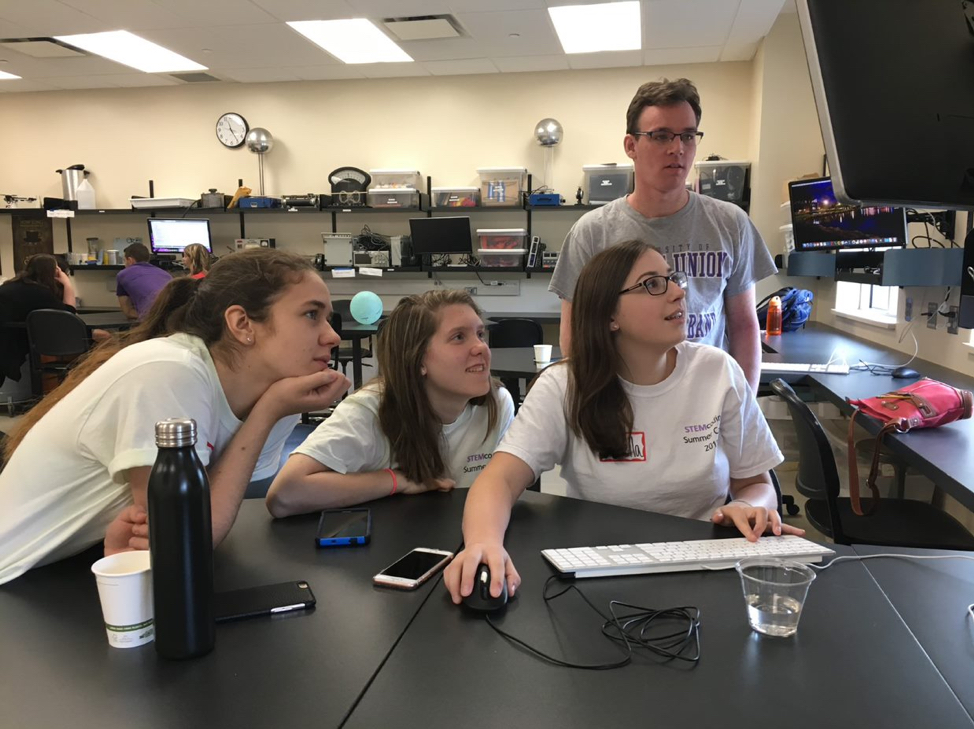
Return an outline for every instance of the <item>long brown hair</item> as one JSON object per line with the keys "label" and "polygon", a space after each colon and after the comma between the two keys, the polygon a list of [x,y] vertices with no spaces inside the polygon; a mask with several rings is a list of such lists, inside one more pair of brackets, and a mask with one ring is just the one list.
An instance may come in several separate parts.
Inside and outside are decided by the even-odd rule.
{"label": "long brown hair", "polygon": [[184,250],[184,255],[186,255],[190,263],[189,271],[192,276],[209,270],[211,261],[211,256],[209,251],[201,244],[195,243],[186,246]]}
{"label": "long brown hair", "polygon": [[[482,313],[468,292],[459,290],[435,290],[403,298],[383,326],[378,336],[377,355],[381,375],[378,384],[381,389],[378,414],[380,427],[390,442],[393,460],[410,481],[431,485],[435,479],[443,477],[446,469],[440,447],[442,424],[434,412],[426,391],[423,385],[422,364],[430,343],[440,323],[439,311],[450,305],[466,305],[482,317]],[[497,384],[492,378],[488,394],[469,400],[473,405],[487,405],[488,420],[484,441],[498,421]]]}
{"label": "long brown hair", "polygon": [[224,337],[226,327],[224,313],[231,306],[240,305],[252,320],[263,323],[269,319],[271,306],[289,286],[299,281],[306,273],[314,270],[309,261],[295,254],[269,249],[249,249],[225,257],[215,264],[206,279],[176,278],[169,282],[160,292],[143,322],[131,330],[98,345],[85,356],[60,385],[27,413],[10,434],[4,449],[7,462],[29,430],[59,402],[93,372],[121,349],[145,341],[178,333],[186,333],[200,337],[215,358],[233,365],[238,349],[229,337]]}
{"label": "long brown hair", "polygon": [[61,287],[57,280],[56,272],[58,268],[57,261],[53,255],[45,254],[37,254],[28,258],[25,263],[25,268],[7,283],[24,282],[39,285],[51,291],[54,296],[60,299],[63,295]]}
{"label": "long brown hair", "polygon": [[639,240],[630,240],[610,247],[594,257],[584,266],[577,281],[572,304],[571,333],[571,355],[568,359],[569,374],[566,394],[569,426],[576,436],[584,439],[591,449],[601,457],[617,459],[627,457],[630,447],[629,434],[632,430],[634,419],[633,407],[617,375],[623,368],[623,361],[616,348],[615,333],[610,330],[610,323],[618,305],[619,294],[637,260],[649,250],[660,250]]}

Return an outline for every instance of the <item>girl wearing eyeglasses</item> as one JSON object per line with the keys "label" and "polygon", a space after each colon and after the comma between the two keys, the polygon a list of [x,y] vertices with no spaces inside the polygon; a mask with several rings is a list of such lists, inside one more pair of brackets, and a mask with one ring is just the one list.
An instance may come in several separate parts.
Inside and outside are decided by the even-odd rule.
{"label": "girl wearing eyeglasses", "polygon": [[574,292],[571,357],[541,372],[487,469],[478,477],[467,499],[463,522],[465,548],[449,566],[444,580],[455,603],[470,594],[479,564],[488,563],[493,579],[491,594],[500,595],[502,576],[513,594],[521,580],[502,545],[514,501],[540,474],[560,464],[568,496],[714,522],[738,530],[752,542],[766,532],[804,534],[802,530],[782,524],[776,509],[777,499],[768,471],[784,460],[738,364],[717,347],[686,341],[685,311],[686,275],[671,270],[657,249],[639,240],[617,244],[594,257],[582,270]]}

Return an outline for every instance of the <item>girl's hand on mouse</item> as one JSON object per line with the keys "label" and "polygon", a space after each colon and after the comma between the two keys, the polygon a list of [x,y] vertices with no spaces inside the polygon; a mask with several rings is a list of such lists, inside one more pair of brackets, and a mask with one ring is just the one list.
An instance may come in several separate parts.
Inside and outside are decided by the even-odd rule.
{"label": "girl's hand on mouse", "polygon": [[458,553],[446,569],[444,576],[444,584],[449,592],[454,603],[459,605],[463,599],[472,593],[475,576],[480,565],[487,564],[490,570],[491,578],[490,595],[498,598],[502,591],[502,581],[506,578],[509,597],[513,597],[522,580],[504,547],[499,544],[470,544]]}

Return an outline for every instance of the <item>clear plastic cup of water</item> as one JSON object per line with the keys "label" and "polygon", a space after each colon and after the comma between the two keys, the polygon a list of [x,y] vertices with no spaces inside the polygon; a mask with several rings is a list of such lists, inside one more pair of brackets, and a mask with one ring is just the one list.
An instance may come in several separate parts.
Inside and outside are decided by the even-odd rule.
{"label": "clear plastic cup of water", "polygon": [[736,568],[740,576],[750,624],[753,630],[766,635],[777,637],[787,637],[796,633],[804,602],[810,585],[815,578],[815,572],[805,564],[791,561],[771,558],[748,558],[738,562]]}

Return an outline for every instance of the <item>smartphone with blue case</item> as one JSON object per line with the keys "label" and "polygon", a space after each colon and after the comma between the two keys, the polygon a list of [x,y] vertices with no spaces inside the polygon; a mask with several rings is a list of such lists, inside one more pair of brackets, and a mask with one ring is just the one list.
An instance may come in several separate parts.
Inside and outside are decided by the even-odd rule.
{"label": "smartphone with blue case", "polygon": [[322,511],[316,536],[316,544],[320,547],[326,547],[364,545],[370,541],[371,533],[371,513],[369,508],[349,508]]}

